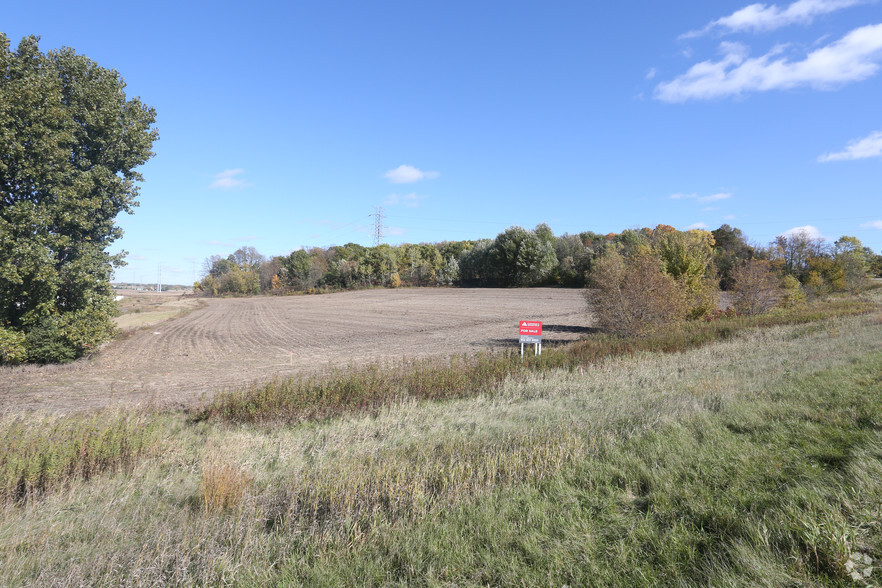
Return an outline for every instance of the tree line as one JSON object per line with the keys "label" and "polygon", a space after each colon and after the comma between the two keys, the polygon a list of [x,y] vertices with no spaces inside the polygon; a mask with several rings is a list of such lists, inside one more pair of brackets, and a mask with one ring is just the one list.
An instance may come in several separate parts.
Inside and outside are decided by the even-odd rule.
{"label": "tree line", "polygon": [[[735,291],[748,280],[745,267],[764,268],[769,279],[796,297],[798,291],[809,298],[839,291],[857,292],[866,287],[871,276],[882,274],[882,259],[853,236],[843,236],[832,244],[804,232],[782,235],[764,247],[749,243],[741,230],[725,224],[713,231],[699,230],[679,231],[668,225],[604,234],[590,232],[556,236],[546,223],[529,230],[516,225],[489,239],[367,247],[353,243],[296,250],[288,255],[266,258],[252,247],[244,247],[225,257],[214,255],[204,263],[204,278],[195,284],[195,290],[210,295],[282,294],[319,292],[376,287],[427,286],[504,287],[560,286],[573,287],[598,286],[600,281],[613,279],[611,272],[618,263],[620,272],[635,266],[656,267],[662,278],[671,280],[681,289],[685,316],[694,318],[705,316],[715,308],[717,291]],[[777,292],[771,292],[766,298],[780,298]]]}
{"label": "tree line", "polygon": [[547,285],[584,286],[595,251],[592,242],[603,243],[603,237],[592,233],[555,237],[547,225],[541,224],[534,231],[512,226],[494,239],[454,241],[367,247],[355,243],[297,250],[285,256],[264,257],[252,247],[243,247],[226,257],[216,255],[207,259],[203,267],[204,278],[195,284],[196,290],[211,295],[280,294],[379,287],[424,286],[530,286]]}

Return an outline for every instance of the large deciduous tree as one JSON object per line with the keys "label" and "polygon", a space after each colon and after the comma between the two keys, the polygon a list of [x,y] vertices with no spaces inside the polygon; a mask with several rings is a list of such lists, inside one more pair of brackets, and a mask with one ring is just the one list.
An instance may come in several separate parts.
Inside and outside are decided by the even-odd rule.
{"label": "large deciduous tree", "polygon": [[547,225],[539,225],[538,230],[530,231],[518,226],[511,227],[497,236],[489,252],[489,258],[493,268],[498,285],[520,287],[538,285],[544,281],[557,265],[557,260],[552,241],[553,237]]}
{"label": "large deciduous tree", "polygon": [[124,253],[110,255],[106,248],[123,234],[115,224],[117,214],[132,212],[142,177],[134,170],[152,157],[152,144],[159,136],[153,127],[156,112],[136,98],[127,99],[123,77],[68,48],[42,54],[36,36],[25,37],[13,51],[7,37],[0,32],[0,329],[26,336],[30,360],[51,361],[71,359],[108,339],[112,333],[113,295],[110,282],[113,268],[122,265]]}

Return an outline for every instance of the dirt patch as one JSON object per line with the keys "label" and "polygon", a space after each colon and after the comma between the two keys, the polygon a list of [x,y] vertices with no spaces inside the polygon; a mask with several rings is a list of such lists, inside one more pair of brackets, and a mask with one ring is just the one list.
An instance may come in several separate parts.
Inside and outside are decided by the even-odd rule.
{"label": "dirt patch", "polygon": [[186,298],[173,294],[154,306],[156,300],[120,301],[127,315],[175,312],[175,317],[129,332],[93,358],[65,366],[3,368],[0,372],[0,412],[7,413],[33,409],[64,413],[114,405],[185,405],[217,390],[275,377],[320,370],[328,366],[348,366],[377,361],[428,356],[440,356],[516,347],[518,320],[529,319],[544,321],[544,344],[575,340],[590,330],[591,322],[580,290],[560,289],[404,289],[400,290],[373,290],[314,296],[260,297],[233,299],[188,300],[205,306],[191,310],[166,306]]}

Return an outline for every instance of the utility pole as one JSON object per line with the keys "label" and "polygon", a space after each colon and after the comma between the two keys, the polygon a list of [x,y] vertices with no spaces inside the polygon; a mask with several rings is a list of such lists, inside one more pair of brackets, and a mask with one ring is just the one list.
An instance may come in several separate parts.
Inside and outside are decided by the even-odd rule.
{"label": "utility pole", "polygon": [[381,244],[383,240],[383,229],[384,209],[380,206],[376,206],[374,215],[375,219],[374,234],[374,245],[375,247]]}
{"label": "utility pole", "polygon": [[162,283],[161,268],[161,264],[159,264],[158,267],[158,275],[157,292],[160,293],[162,292]]}

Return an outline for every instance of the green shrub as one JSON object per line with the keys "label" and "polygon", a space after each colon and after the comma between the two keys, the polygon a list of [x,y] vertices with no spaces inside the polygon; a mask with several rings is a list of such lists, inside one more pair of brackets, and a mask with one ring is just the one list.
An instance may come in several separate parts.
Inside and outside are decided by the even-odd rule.
{"label": "green shrub", "polygon": [[14,330],[8,329],[0,328],[0,364],[6,364],[11,365],[20,363],[26,361],[28,357],[27,340],[24,334]]}
{"label": "green shrub", "polygon": [[59,322],[60,332],[67,345],[74,350],[75,358],[95,350],[102,344],[112,339],[116,332],[116,328],[111,319],[115,311],[114,307],[107,305],[95,305],[91,304],[85,308],[65,314]]}
{"label": "green shrub", "polygon": [[779,303],[780,306],[787,308],[803,304],[806,300],[806,295],[798,279],[791,275],[785,275],[782,281],[781,287],[783,291],[783,295]]}
{"label": "green shrub", "polygon": [[45,364],[52,363],[68,363],[77,358],[76,349],[63,336],[58,319],[51,317],[47,317],[31,329],[27,335],[29,361]]}

